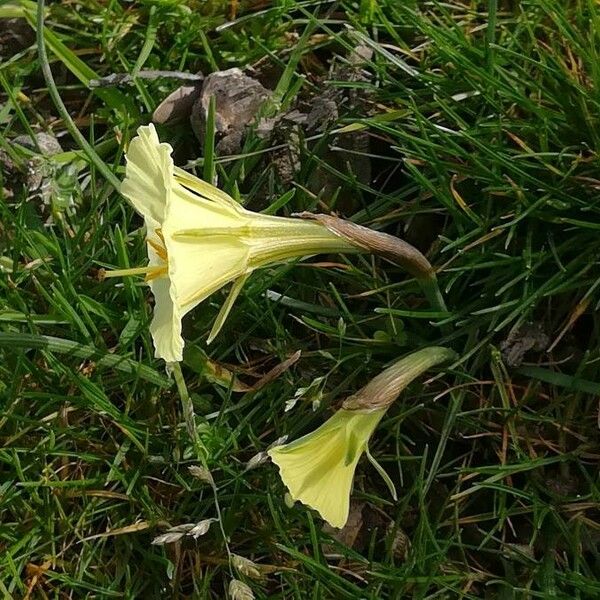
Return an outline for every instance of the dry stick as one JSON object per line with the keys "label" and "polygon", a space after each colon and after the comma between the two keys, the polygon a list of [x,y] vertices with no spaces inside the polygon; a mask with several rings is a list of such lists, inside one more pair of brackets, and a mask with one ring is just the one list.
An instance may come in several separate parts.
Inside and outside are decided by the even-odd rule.
{"label": "dry stick", "polygon": [[146,70],[141,70],[134,76],[128,73],[113,73],[107,76],[95,79],[91,79],[88,84],[90,88],[109,87],[135,83],[135,78],[147,79],[151,80],[161,78],[167,78],[181,81],[202,82],[204,79],[204,75],[200,73],[188,73],[180,71]]}
{"label": "dry stick", "polygon": [[36,18],[36,38],[38,49],[38,56],[43,75],[51,97],[67,128],[72,136],[90,160],[104,177],[116,190],[120,190],[120,182],[113,172],[107,166],[93,148],[83,136],[75,124],[61,98],[59,93],[51,71],[47,55],[44,36],[44,20],[45,0],[38,0]]}

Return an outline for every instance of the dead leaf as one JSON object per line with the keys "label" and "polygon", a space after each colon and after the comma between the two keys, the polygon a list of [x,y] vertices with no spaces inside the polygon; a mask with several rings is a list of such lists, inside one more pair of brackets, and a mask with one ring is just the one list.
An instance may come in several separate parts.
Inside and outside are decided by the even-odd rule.
{"label": "dead leaf", "polygon": [[395,558],[403,561],[406,560],[410,546],[410,539],[408,536],[401,528],[397,528],[393,539],[391,545],[392,552]]}
{"label": "dead leaf", "polygon": [[503,358],[507,366],[512,367],[517,367],[521,365],[526,354],[530,351],[542,351],[546,349],[549,339],[540,323],[527,323],[520,326],[518,329],[511,331],[506,340],[502,341],[499,347]]}
{"label": "dead leaf", "polygon": [[133,533],[141,531],[148,529],[151,525],[148,521],[139,521],[135,523],[127,526],[118,528],[112,529],[103,533],[93,535],[82,539],[81,542],[99,538],[103,538],[108,537]]}
{"label": "dead leaf", "polygon": [[[346,525],[341,529],[334,528],[326,523],[323,527],[323,531],[328,534],[334,539],[346,547],[353,548],[356,542],[363,525],[363,510],[365,506],[365,502],[355,500],[351,500],[348,519]],[[335,547],[326,544],[323,548],[324,554],[332,554],[336,552]]]}
{"label": "dead leaf", "polygon": [[301,351],[297,350],[294,354],[277,365],[260,378],[256,383],[251,386],[251,390],[256,391],[260,389],[276,379],[298,361],[301,356]]}

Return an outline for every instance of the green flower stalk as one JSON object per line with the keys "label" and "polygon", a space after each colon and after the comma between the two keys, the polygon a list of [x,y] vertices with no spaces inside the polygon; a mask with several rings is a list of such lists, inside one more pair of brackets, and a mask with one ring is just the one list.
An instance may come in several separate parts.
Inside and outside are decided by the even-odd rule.
{"label": "green flower stalk", "polygon": [[442,362],[454,359],[456,355],[452,350],[441,347],[429,347],[401,359],[385,370],[358,392],[346,399],[342,408],[316,430],[288,444],[275,447],[267,452],[279,469],[281,477],[293,500],[298,500],[314,509],[332,526],[340,528],[346,524],[349,512],[350,497],[355,470],[364,451],[387,481],[391,481],[378,464],[374,462],[368,451],[369,440],[389,407],[408,384],[428,369]]}
{"label": "green flower stalk", "polygon": [[218,315],[208,338],[208,344],[217,335],[248,276],[255,270],[266,266],[320,253],[376,252],[398,262],[421,281],[436,282],[433,270],[425,257],[410,245],[394,237],[367,229],[332,216],[305,214],[291,218],[266,215],[247,210],[224,192],[175,166],[171,157],[172,146],[160,142],[153,125],[139,128],[126,153],[126,174],[120,190],[145,220],[148,264],[142,267],[104,272],[105,277],[144,275],[155,298],[154,316],[150,328],[157,357],[169,362],[181,362],[184,344],[181,333],[183,316],[219,289],[231,283],[231,290]]}

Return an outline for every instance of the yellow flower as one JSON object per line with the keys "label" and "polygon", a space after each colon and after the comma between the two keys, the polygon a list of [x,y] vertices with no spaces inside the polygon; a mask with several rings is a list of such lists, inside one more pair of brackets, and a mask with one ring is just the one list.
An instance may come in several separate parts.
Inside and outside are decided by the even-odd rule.
{"label": "yellow flower", "polygon": [[441,347],[429,347],[414,353],[398,361],[377,376],[363,388],[345,401],[342,408],[316,430],[289,444],[275,447],[267,452],[279,469],[282,480],[289,490],[293,500],[298,500],[318,511],[322,517],[334,527],[343,527],[348,519],[351,488],[355,470],[362,453],[366,454],[390,487],[395,498],[392,482],[382,469],[369,454],[367,443],[389,407],[403,389],[413,380],[429,368],[441,362],[455,358],[454,351]]}
{"label": "yellow flower", "polygon": [[293,500],[299,500],[319,512],[322,517],[334,527],[343,527],[348,519],[350,496],[355,470],[362,453],[367,449],[368,441],[386,411],[382,409],[373,412],[359,411],[352,411],[341,409],[315,431],[289,444],[273,448],[267,453],[279,468],[282,479],[288,489]]}
{"label": "yellow flower", "polygon": [[153,125],[138,128],[138,135],[131,141],[127,153],[126,175],[120,191],[145,219],[149,266],[104,273],[107,277],[144,274],[155,298],[154,317],[150,328],[157,356],[169,362],[181,361],[184,343],[181,333],[181,323],[183,316],[213,293],[229,283],[233,283],[232,289],[217,318],[209,337],[209,342],[216,336],[249,274],[255,269],[294,258],[325,252],[357,252],[358,248],[320,223],[298,218],[285,218],[254,213],[245,209],[224,192],[173,165],[171,145],[160,142]]}

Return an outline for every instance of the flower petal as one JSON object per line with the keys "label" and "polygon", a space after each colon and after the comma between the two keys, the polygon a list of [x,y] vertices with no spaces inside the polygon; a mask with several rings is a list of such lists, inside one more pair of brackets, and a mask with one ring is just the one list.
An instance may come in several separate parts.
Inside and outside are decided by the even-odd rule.
{"label": "flower petal", "polygon": [[162,239],[157,233],[157,228],[151,217],[147,217],[147,246],[149,265],[164,270],[164,274],[149,280],[149,284],[155,300],[153,319],[150,328],[155,348],[155,357],[164,359],[167,363],[181,361],[184,343],[181,333],[181,317],[178,309],[171,300],[170,282],[167,276],[167,268]]}
{"label": "flower petal", "polygon": [[238,209],[241,211],[245,210],[236,201],[223,191],[176,166],[174,172],[176,181],[181,185],[194,193],[208,200]]}
{"label": "flower petal", "polygon": [[328,477],[326,486],[317,484],[307,487],[299,499],[304,503],[309,506],[316,509],[324,520],[328,522],[332,527],[343,528],[348,520],[349,512],[350,498],[357,461],[351,465],[343,469],[337,469],[331,472]]}
{"label": "flower petal", "polygon": [[121,193],[130,200],[137,211],[146,218],[150,217],[154,223],[162,223],[166,206],[170,192],[174,166],[171,156],[172,148],[168,143],[160,143],[154,125],[138,127],[137,135],[130,143],[126,153],[127,164],[125,178],[121,186]]}
{"label": "flower petal", "polygon": [[150,329],[155,348],[155,357],[164,359],[167,363],[182,361],[184,343],[181,333],[181,316],[178,308],[172,301],[170,291],[170,283],[168,277],[159,277],[149,282],[155,301],[154,314]]}

